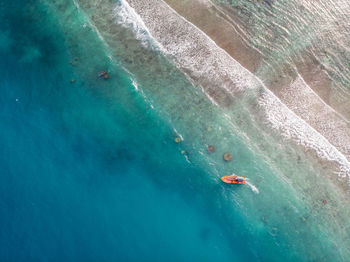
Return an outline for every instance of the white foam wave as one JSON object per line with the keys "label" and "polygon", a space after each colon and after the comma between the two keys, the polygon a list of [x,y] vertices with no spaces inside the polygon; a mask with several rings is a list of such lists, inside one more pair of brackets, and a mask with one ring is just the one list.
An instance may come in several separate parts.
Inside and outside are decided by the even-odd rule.
{"label": "white foam wave", "polygon": [[[149,33],[143,22],[135,12],[128,4],[125,0],[121,0],[119,4],[115,7],[115,11],[119,12],[117,17],[119,18],[121,23],[124,23],[124,25],[128,25],[132,24],[134,29],[138,29],[139,35],[141,36],[143,31],[149,35]],[[92,28],[105,47],[105,51],[107,56],[112,62],[116,62],[114,57],[112,53],[112,50],[107,42],[98,29],[88,16],[84,12],[77,0],[72,0],[79,13],[81,13],[88,24],[90,28]],[[133,87],[134,87],[136,92],[140,94],[145,102],[149,105],[151,109],[155,109],[155,108],[151,101],[146,95],[138,84],[135,77],[127,68],[122,65],[118,63],[128,75]],[[87,23],[83,23],[81,27],[85,28],[87,27]]]}
{"label": "white foam wave", "polygon": [[350,176],[350,164],[344,156],[320,134],[294,113],[275,96],[272,92],[268,90],[260,80],[235,60],[224,50],[217,46],[215,42],[193,24],[178,14],[170,7],[162,1],[150,0],[127,0],[133,9],[142,19],[145,26],[147,26],[147,32],[151,34],[163,48],[167,53],[172,55],[173,63],[194,79],[200,79],[200,82],[208,86],[213,86],[219,89],[224,89],[233,96],[239,93],[244,95],[249,90],[254,90],[253,94],[255,101],[260,109],[260,121],[265,122],[272,128],[278,130],[284,139],[291,140],[315,152],[319,158],[336,163],[338,167],[338,174],[343,177]]}
{"label": "white foam wave", "polygon": [[139,93],[142,97],[145,103],[146,103],[151,107],[149,108],[153,109],[155,108],[153,104],[152,103],[151,99],[148,98],[141,87],[139,86],[137,82],[133,76],[130,77],[130,78],[133,88],[134,86],[135,91]]}
{"label": "white foam wave", "polygon": [[267,91],[261,95],[258,101],[262,108],[265,112],[265,116],[268,121],[267,124],[271,126],[274,129],[278,130],[285,139],[291,140],[301,145],[310,150],[312,150],[322,159],[337,163],[339,167],[339,171],[337,173],[342,177],[350,176],[350,164],[344,155],[339,152],[329,141],[304,121],[297,116],[291,111],[277,98],[269,91]]}
{"label": "white foam wave", "polygon": [[[300,74],[299,74],[293,83],[283,88],[282,97],[283,102],[293,109],[293,111],[304,119],[315,129],[319,132],[333,145],[343,154],[349,159],[350,153],[350,141],[349,122],[341,115],[323,101],[306,83]],[[310,114],[310,112],[314,112],[314,114]]]}
{"label": "white foam wave", "polygon": [[182,142],[184,139],[180,132],[179,132],[174,126],[173,131],[177,134],[178,138],[179,136]]}
{"label": "white foam wave", "polygon": [[132,84],[137,92],[138,90],[139,92],[139,88],[137,83],[133,78],[132,80]]}
{"label": "white foam wave", "polygon": [[[73,0],[73,2],[78,11],[78,12],[82,13],[89,25],[97,35],[105,47],[105,50],[107,54],[107,56],[110,60],[111,61],[113,60],[113,56],[110,48],[106,41],[100,32],[94,24],[89,18],[82,10],[80,7],[79,2],[78,4],[77,0]],[[83,22],[82,27],[85,29],[87,26],[87,24]]]}
{"label": "white foam wave", "polygon": [[116,22],[128,28],[132,29],[135,35],[136,39],[140,40],[143,45],[147,48],[159,49],[163,52],[166,52],[158,42],[157,40],[153,38],[143,21],[140,17],[135,11],[128,3],[128,2],[124,0],[120,0],[115,6],[114,11]]}

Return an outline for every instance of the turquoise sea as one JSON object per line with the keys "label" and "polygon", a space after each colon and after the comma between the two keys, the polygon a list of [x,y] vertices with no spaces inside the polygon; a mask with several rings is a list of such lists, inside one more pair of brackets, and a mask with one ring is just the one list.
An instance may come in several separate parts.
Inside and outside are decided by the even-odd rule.
{"label": "turquoise sea", "polygon": [[[235,105],[234,110],[244,113],[228,122],[225,110],[216,106],[190,81],[157,50],[149,50],[125,28],[105,28],[101,13],[112,1],[101,2],[100,10],[94,10],[90,1],[73,1],[13,0],[0,3],[0,240],[0,261],[283,261],[348,261],[350,257],[348,210],[340,208],[346,201],[323,176],[322,171],[313,165],[295,148],[275,144],[266,138],[267,153],[274,151],[275,155],[266,156],[258,145],[263,137],[241,131],[243,117],[250,118],[242,103]],[[249,185],[235,187],[221,183],[220,177],[233,173],[249,176]],[[293,172],[305,172],[309,185],[293,180]],[[226,152],[232,153],[234,161],[228,163],[223,162],[222,155]],[[98,73],[106,69],[111,77],[106,80],[98,77]],[[208,154],[206,149],[209,144],[215,145],[216,153]],[[182,138],[179,144],[173,140],[178,137]],[[95,23],[93,15],[101,15]],[[332,204],[324,206],[323,199]],[[293,159],[289,164],[284,160],[289,158]]]}

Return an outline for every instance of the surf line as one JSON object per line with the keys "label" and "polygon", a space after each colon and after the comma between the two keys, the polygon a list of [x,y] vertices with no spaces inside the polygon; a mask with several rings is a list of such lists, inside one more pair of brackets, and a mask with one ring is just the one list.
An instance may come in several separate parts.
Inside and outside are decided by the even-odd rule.
{"label": "surf line", "polygon": [[[139,0],[128,0],[131,4],[139,13],[144,22],[148,26],[148,30],[154,34],[153,37],[157,39],[170,54],[181,71],[188,70],[193,70],[197,69],[198,73],[202,73],[200,77],[205,77],[210,70],[224,70],[219,75],[225,75],[230,78],[232,82],[236,84],[236,90],[231,90],[233,86],[223,82],[221,86],[233,96],[233,91],[244,91],[248,89],[261,90],[260,96],[256,97],[256,101],[261,108],[269,127],[279,131],[283,137],[307,149],[311,149],[321,159],[328,161],[334,161],[337,163],[338,175],[349,178],[350,174],[350,164],[342,153],[336,148],[324,137],[280,101],[264,84],[261,80],[250,72],[224,50],[218,46],[212,39],[201,30],[179,14],[163,1],[149,1],[148,5],[142,5],[142,11]],[[198,47],[199,43],[203,43],[199,52],[207,51],[206,61],[205,65],[197,64],[202,61],[199,53],[196,57],[201,60],[196,61],[191,60],[191,47]],[[172,31],[173,35],[167,35],[166,29],[170,27],[174,27]],[[181,35],[176,35],[176,27],[181,27]],[[208,63],[216,63],[216,68],[206,66]],[[155,8],[160,8],[157,12],[158,16],[152,16]],[[178,21],[175,28],[173,21]],[[176,44],[171,44],[175,41]]]}

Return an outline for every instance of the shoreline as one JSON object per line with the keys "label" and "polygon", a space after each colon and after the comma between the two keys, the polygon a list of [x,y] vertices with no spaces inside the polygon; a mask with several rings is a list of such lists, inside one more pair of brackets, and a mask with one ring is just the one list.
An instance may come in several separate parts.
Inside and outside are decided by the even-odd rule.
{"label": "shoreline", "polygon": [[[163,119],[171,128],[160,145],[170,143],[170,147],[177,151],[181,163],[197,166],[201,175],[196,176],[202,188],[203,184],[210,186],[209,190],[227,199],[229,203],[227,215],[237,210],[230,208],[241,199],[243,204],[237,211],[240,216],[244,217],[244,225],[254,225],[255,232],[248,231],[243,233],[259,240],[267,239],[264,234],[277,233],[278,243],[293,244],[293,250],[297,250],[299,254],[317,259],[326,255],[333,258],[336,253],[348,255],[348,248],[340,245],[338,249],[327,249],[332,242],[347,243],[346,235],[339,232],[339,224],[347,226],[348,211],[342,209],[349,201],[336,182],[340,181],[336,175],[327,176],[319,162],[313,162],[312,154],[304,154],[293,140],[279,137],[280,131],[264,124],[267,114],[265,106],[258,103],[271,102],[264,97],[278,103],[270,91],[266,90],[261,82],[218,47],[208,38],[191,26],[183,31],[185,39],[191,43],[184,46],[181,38],[175,38],[176,46],[171,38],[177,36],[176,26],[188,23],[171,12],[167,18],[171,24],[163,31],[161,17],[157,18],[161,37],[154,33],[154,27],[148,25],[154,20],[151,15],[148,20],[141,16],[139,10],[133,10],[110,2],[89,6],[89,2],[80,1],[80,11],[85,21],[91,20],[93,27],[99,31],[95,36],[98,43],[99,36],[103,36],[102,46],[107,56],[112,53],[114,57],[110,69],[111,79],[104,83],[110,85],[106,90],[116,88],[123,94],[125,90],[119,87],[118,80],[113,71],[120,66],[126,68],[131,86],[127,89],[131,99],[145,107],[141,114],[152,114],[159,123],[164,127]],[[219,177],[233,172],[249,177],[260,193],[252,192],[252,188],[226,188],[221,184]],[[228,67],[234,72],[222,70],[217,77],[212,63],[223,56]],[[233,162],[225,163],[222,158],[224,152],[232,152]],[[175,60],[178,56],[172,50],[177,46],[180,53],[185,52],[184,60]],[[209,144],[214,144],[218,153],[209,155],[206,151]],[[144,2],[153,3],[157,9],[158,1],[140,1],[142,11],[149,7]],[[111,97],[109,92],[105,94],[111,103],[115,103],[124,96]],[[155,49],[148,42],[159,43],[162,49]],[[195,185],[192,176],[186,176],[191,187]],[[324,229],[325,239],[318,234],[318,228]],[[327,221],[336,217],[336,222],[329,226]],[[156,154],[155,159],[163,162],[164,157]],[[325,247],[327,251],[316,252],[320,246]],[[174,137],[182,138],[180,143],[175,143]],[[86,75],[86,69],[82,66],[83,79]],[[187,49],[193,47],[199,48],[193,52]],[[321,204],[323,199],[328,201],[328,205]],[[278,199],[275,204],[271,206],[272,199]],[[264,250],[269,249],[269,244],[264,244]],[[150,136],[151,141],[159,137]],[[221,70],[226,66],[218,64]],[[152,145],[149,152],[153,156]],[[184,163],[182,158],[191,161]],[[344,190],[348,184],[343,182]],[[109,46],[103,47],[104,41]],[[291,116],[290,121],[297,120]],[[228,221],[236,221],[230,217]],[[133,108],[133,103],[127,103]],[[211,101],[218,102],[218,106]]]}
{"label": "shoreline", "polygon": [[[310,56],[305,55],[304,61],[297,61],[294,69],[288,64],[276,72],[273,77],[259,76],[267,87],[292,111],[316,130],[341,152],[350,162],[350,122],[334,106],[329,103],[332,99],[330,90],[331,82],[316,60],[312,61]],[[262,54],[252,47],[247,44],[244,38],[244,30],[239,23],[239,19],[235,19],[232,14],[228,14],[224,8],[205,0],[181,1],[169,0],[163,0],[182,16],[204,32],[208,36],[221,48],[248,70],[254,74],[258,73],[259,63],[263,63],[263,59]],[[290,92],[292,87],[299,82],[298,92]],[[197,12],[191,12],[195,7]],[[302,78],[302,84],[300,84],[300,78]],[[206,16],[206,20],[202,18]]]}
{"label": "shoreline", "polygon": [[330,161],[338,167],[336,173],[342,177],[347,177],[347,184],[350,174],[350,164],[344,155],[339,152],[328,140],[293,112],[265,87],[263,83],[225,51],[216,44],[210,37],[164,2],[156,2],[149,0],[141,4],[139,0],[129,0],[129,4],[141,18],[154,38],[161,44],[174,64],[193,80],[200,84],[205,93],[223,108],[229,108],[231,104],[241,100],[252,100],[251,109],[255,115],[254,121],[260,123],[260,127],[277,131],[283,140],[291,141],[302,146],[305,151],[317,155],[321,162]]}
{"label": "shoreline", "polygon": [[[283,105],[257,77],[235,60],[196,27],[175,13],[161,0],[94,1],[88,0],[46,0],[25,5],[30,9],[18,5],[18,10],[8,9],[18,30],[11,38],[42,51],[45,59],[34,59],[32,64],[18,59],[27,53],[27,46],[19,46],[18,54],[9,53],[2,62],[5,71],[2,115],[4,122],[2,132],[3,201],[0,207],[4,216],[3,260],[24,260],[27,256],[37,260],[51,259],[157,261],[283,261],[350,261],[350,190],[346,183],[328,170],[340,168],[338,158],[333,161],[326,156],[337,157],[334,147],[323,147],[333,152],[312,150],[306,154],[298,141],[316,145],[321,137]],[[245,186],[223,184],[220,177],[234,174],[248,178]],[[28,16],[28,11],[33,11],[29,31],[18,23]],[[325,170],[314,155],[324,153]],[[128,5],[129,1],[140,6],[137,10]],[[231,161],[224,161],[228,153]]]}

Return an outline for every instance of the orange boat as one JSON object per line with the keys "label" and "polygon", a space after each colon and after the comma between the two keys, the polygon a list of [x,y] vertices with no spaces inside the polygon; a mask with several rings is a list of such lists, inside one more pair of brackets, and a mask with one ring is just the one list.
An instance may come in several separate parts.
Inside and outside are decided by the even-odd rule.
{"label": "orange boat", "polygon": [[235,184],[245,184],[246,182],[246,177],[238,176],[230,175],[232,176],[225,176],[221,177],[221,180],[226,183]]}

